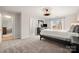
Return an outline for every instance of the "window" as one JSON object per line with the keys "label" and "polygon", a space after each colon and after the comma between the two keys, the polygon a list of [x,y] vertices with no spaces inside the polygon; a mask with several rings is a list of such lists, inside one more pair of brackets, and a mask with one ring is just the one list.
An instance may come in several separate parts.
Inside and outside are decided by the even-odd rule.
{"label": "window", "polygon": [[51,21],[51,29],[56,30],[62,30],[62,20],[60,19],[54,19],[52,20]]}

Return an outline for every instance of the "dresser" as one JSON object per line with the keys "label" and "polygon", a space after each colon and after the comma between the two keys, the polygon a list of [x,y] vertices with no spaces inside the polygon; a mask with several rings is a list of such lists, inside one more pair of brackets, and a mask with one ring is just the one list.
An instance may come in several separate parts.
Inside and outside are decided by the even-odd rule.
{"label": "dresser", "polygon": [[7,28],[6,27],[2,27],[2,32],[3,36],[5,34],[7,34]]}

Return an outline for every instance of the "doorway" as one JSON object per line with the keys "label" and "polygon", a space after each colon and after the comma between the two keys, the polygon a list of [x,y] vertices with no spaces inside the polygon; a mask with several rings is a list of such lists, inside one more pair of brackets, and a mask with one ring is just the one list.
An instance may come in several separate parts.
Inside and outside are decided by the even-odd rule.
{"label": "doorway", "polygon": [[21,13],[13,13],[9,12],[11,13],[7,12],[8,13],[5,12],[3,13],[2,14],[2,41],[6,41],[11,40],[20,39],[21,37]]}
{"label": "doorway", "polygon": [[12,24],[14,23],[13,16],[8,14],[2,14],[2,41],[11,40],[15,39],[14,38],[13,31],[14,33],[13,29],[14,25]]}

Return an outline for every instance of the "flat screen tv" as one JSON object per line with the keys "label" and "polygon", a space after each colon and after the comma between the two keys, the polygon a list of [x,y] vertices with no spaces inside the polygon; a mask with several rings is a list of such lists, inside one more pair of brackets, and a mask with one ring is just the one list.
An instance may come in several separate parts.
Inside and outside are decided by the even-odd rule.
{"label": "flat screen tv", "polygon": [[43,24],[43,27],[47,27],[47,24]]}

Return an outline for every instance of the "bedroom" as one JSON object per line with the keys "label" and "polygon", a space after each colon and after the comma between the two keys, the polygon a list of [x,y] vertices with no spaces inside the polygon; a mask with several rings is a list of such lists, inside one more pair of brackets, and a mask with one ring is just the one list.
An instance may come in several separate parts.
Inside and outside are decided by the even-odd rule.
{"label": "bedroom", "polygon": [[[54,37],[56,36],[56,38],[58,38],[59,39],[60,38],[60,41],[62,37],[64,38],[62,40],[66,38],[69,38],[67,36],[70,36],[70,34],[71,34],[71,36],[73,35],[73,36],[76,36],[79,37],[79,34],[78,33],[71,33],[71,32],[67,33],[68,31],[72,31],[71,27],[72,27],[72,25],[79,25],[79,7],[77,7],[76,6],[74,7],[74,6],[71,7],[71,6],[69,6],[67,7],[67,6],[64,6],[62,7],[62,6],[1,6],[0,9],[2,15],[3,15],[3,13],[6,13],[6,14],[8,13],[11,16],[11,13],[12,15],[17,16],[18,19],[17,19],[17,21],[14,21],[14,23],[15,25],[12,26],[17,26],[15,28],[12,29],[15,30],[14,33],[16,33],[16,34],[13,34],[14,37],[15,38],[15,40],[9,40],[7,41],[5,40],[4,42],[3,39],[1,39],[2,42],[1,42],[3,44],[4,43],[5,46],[5,42],[9,43],[9,44],[11,44],[11,42],[12,42],[12,44],[15,44],[13,42],[16,42],[17,39],[21,40],[20,39],[26,39],[26,40],[24,40],[25,41],[27,40],[27,43],[29,43],[29,41],[30,41],[31,44],[34,44],[34,47],[31,46],[29,49],[29,50],[25,51],[25,52],[51,52],[52,53],[52,52],[56,52],[54,49],[53,51],[51,49],[53,49],[53,48],[50,48],[50,49],[47,48],[46,45],[48,45],[49,48],[52,44],[50,44],[48,45],[48,43],[47,44],[45,43],[46,44],[45,46],[46,49],[43,48],[43,45],[42,45],[43,43],[42,43],[40,48],[38,47],[36,48],[37,51],[34,50],[34,51],[31,50],[31,48],[34,48],[35,49],[34,47],[36,47],[34,43],[32,43],[32,40],[34,40],[34,39],[38,39],[39,41],[37,42],[35,41],[35,43],[38,43],[37,46],[39,46],[39,44],[41,43],[40,41],[42,41],[43,40],[43,42],[46,41],[47,42],[47,40],[44,39],[40,40],[40,35],[43,35],[43,34],[49,37],[51,37],[51,35],[54,35]],[[60,51],[63,52],[62,50],[64,49],[59,47],[59,50],[57,50],[57,52],[60,52]],[[47,33],[47,31],[50,29],[51,32],[49,32]],[[52,31],[55,31],[54,34],[52,34]],[[21,41],[22,41],[22,43],[24,43],[23,40],[20,41],[21,44]],[[32,40],[27,40],[27,39],[32,39]],[[59,44],[56,41],[55,43]],[[42,32],[46,31],[45,33]],[[3,25],[0,23],[0,25]],[[19,36],[19,38],[16,37]],[[71,41],[68,39],[68,41]],[[14,52],[17,52],[14,50]],[[2,26],[0,26],[2,28]],[[27,46],[28,44],[26,44]],[[11,47],[9,46],[9,48]],[[1,16],[0,16],[1,19]],[[16,22],[16,25],[15,22]],[[50,39],[47,39],[50,40]],[[51,42],[48,42],[51,43]],[[19,29],[17,30],[17,29]],[[61,32],[63,32],[61,33]],[[67,32],[65,33],[65,32]],[[20,33],[18,34],[18,33]],[[12,41],[10,42],[10,41]],[[17,42],[19,42],[17,41]],[[17,46],[15,45],[15,46]],[[6,46],[6,47],[8,47]],[[42,49],[41,48],[42,47]],[[67,48],[65,47],[65,48]],[[37,50],[37,49],[39,49]],[[69,50],[71,50],[69,49]],[[40,50],[38,51],[38,50]],[[42,51],[42,50],[44,50]],[[45,50],[47,50],[45,51]],[[7,13],[6,13],[7,12]],[[16,14],[17,14],[17,15]],[[19,15],[19,16],[18,16]],[[16,20],[16,19],[15,20]],[[1,21],[1,20],[0,20]],[[19,25],[18,24],[19,24]],[[71,30],[70,30],[71,29]],[[77,30],[76,31],[77,31]],[[17,33],[16,32],[17,32]],[[51,33],[51,34],[50,34]],[[47,35],[46,34],[47,34]],[[53,36],[52,36],[53,37]],[[34,42],[34,41],[33,41]],[[40,43],[39,43],[40,42]],[[54,42],[53,43],[54,43]],[[78,44],[79,44],[79,43]],[[61,45],[61,44],[60,44]],[[56,46],[55,46],[56,47]],[[28,47],[27,48],[28,48]],[[30,51],[29,50],[30,50]],[[50,50],[50,51],[49,50]],[[11,51],[10,51],[11,52]],[[24,52],[24,51],[23,52]],[[67,51],[66,52],[67,52]]]}

